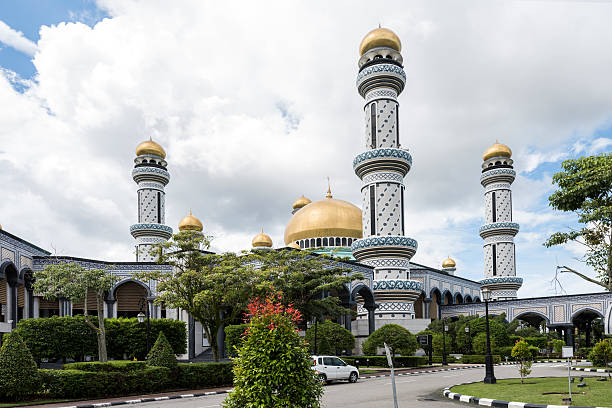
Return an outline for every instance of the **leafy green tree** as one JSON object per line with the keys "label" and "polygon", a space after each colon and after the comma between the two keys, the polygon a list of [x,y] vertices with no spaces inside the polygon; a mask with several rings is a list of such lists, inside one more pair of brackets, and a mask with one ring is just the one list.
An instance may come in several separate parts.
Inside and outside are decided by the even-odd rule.
{"label": "leafy green tree", "polygon": [[612,291],[612,152],[595,156],[583,157],[571,160],[567,160],[562,163],[563,171],[556,173],[553,177],[553,183],[559,187],[549,198],[549,204],[556,210],[575,213],[582,227],[578,229],[571,229],[567,232],[556,232],[543,244],[547,247],[565,244],[569,242],[575,242],[581,245],[586,251],[583,261],[596,272],[598,279],[592,278],[565,265],[557,266],[557,272],[562,273],[566,272],[575,274],[583,279]]}
{"label": "leafy green tree", "polygon": [[[65,298],[77,303],[83,301],[85,322],[97,334],[99,361],[107,362],[106,333],[104,323],[104,295],[119,278],[101,269],[87,269],[76,263],[59,262],[61,263],[48,265],[42,270],[34,272],[35,282],[33,288],[34,292],[40,294],[46,299]],[[98,325],[96,326],[89,318],[87,303],[88,294],[93,291],[96,297]]]}
{"label": "leafy green tree", "polygon": [[235,323],[246,308],[255,286],[260,279],[257,271],[251,263],[233,253],[211,254],[201,250],[210,246],[210,238],[196,231],[181,231],[166,242],[160,243],[153,251],[160,255],[158,263],[173,265],[173,271],[147,271],[137,275],[142,280],[157,280],[157,294],[156,303],[164,303],[171,308],[180,308],[191,314],[197,321],[201,323],[214,355],[215,362],[220,360],[217,334],[222,327]]}
{"label": "leafy green tree", "polygon": [[518,370],[521,377],[521,383],[524,383],[524,377],[528,376],[531,372],[532,362],[532,354],[529,344],[522,339],[514,345],[511,356],[519,361],[519,366]]}
{"label": "leafy green tree", "polygon": [[[473,350],[475,354],[483,355],[486,354],[486,332],[479,332],[473,339]],[[492,335],[490,338],[490,344],[492,352],[497,349],[497,344],[495,339]]]}
{"label": "leafy green tree", "polygon": [[155,343],[151,349],[148,355],[147,362],[148,365],[153,366],[167,367],[171,370],[175,370],[178,366],[178,363],[176,357],[170,344],[163,332],[160,332],[157,339]]}
{"label": "leafy green tree", "polygon": [[277,408],[319,408],[322,394],[322,386],[314,370],[307,346],[304,341],[298,334],[296,324],[301,318],[300,312],[292,307],[284,307],[281,294],[267,296],[264,300],[253,301],[249,306],[249,321],[245,339],[239,351],[238,358],[234,360],[234,388],[222,405],[226,408],[258,408],[262,407]]}
{"label": "leafy green tree", "polygon": [[562,340],[558,339],[554,339],[549,342],[549,344],[552,349],[554,353],[561,354],[563,346],[565,346],[565,342]]}
{"label": "leafy green tree", "polygon": [[[325,322],[318,324],[316,329],[317,333],[317,345],[316,349],[319,354],[332,354],[339,355],[344,350],[352,350],[355,346],[355,339],[352,333],[339,324],[335,323],[330,320],[326,320]],[[305,339],[311,346],[311,351],[314,351],[315,347],[314,341],[315,337],[315,327],[314,325],[306,331]],[[327,348],[322,348],[327,345]]]}
{"label": "leafy green tree", "polygon": [[603,339],[596,344],[589,355],[589,359],[593,364],[595,366],[600,366],[607,367],[610,362],[612,362],[612,339]]}
{"label": "leafy green tree", "polygon": [[19,400],[37,393],[40,387],[39,375],[37,366],[29,350],[17,332],[5,334],[3,345],[0,350],[0,399]]}
{"label": "leafy green tree", "polygon": [[398,353],[404,356],[409,356],[413,355],[417,348],[417,342],[415,336],[411,334],[408,330],[401,326],[396,324],[385,324],[370,335],[362,345],[364,354],[368,355],[372,355],[376,354],[376,349],[384,346],[384,342],[387,344],[393,357]]}

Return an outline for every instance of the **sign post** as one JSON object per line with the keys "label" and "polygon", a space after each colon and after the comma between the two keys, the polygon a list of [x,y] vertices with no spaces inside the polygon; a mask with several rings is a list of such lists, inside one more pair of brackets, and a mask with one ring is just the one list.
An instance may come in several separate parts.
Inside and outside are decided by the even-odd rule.
{"label": "sign post", "polygon": [[388,364],[391,370],[392,387],[393,391],[394,404],[394,408],[398,408],[398,406],[396,388],[395,380],[393,363],[390,351],[386,343],[384,343],[384,346],[387,357]]}
{"label": "sign post", "polygon": [[417,341],[419,345],[424,346],[428,346],[427,348],[429,360],[429,365],[432,365],[432,335],[417,335]]}
{"label": "sign post", "polygon": [[569,396],[569,403],[571,404],[572,399],[571,386],[571,359],[573,356],[573,346],[563,346],[562,349],[562,356],[563,358],[567,358],[568,364],[568,376]]}

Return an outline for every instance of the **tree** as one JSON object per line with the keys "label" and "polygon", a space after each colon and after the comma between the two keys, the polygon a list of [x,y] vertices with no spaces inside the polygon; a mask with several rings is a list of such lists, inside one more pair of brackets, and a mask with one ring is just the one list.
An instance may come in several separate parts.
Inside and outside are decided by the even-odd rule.
{"label": "tree", "polygon": [[[473,348],[473,352],[476,354],[482,355],[486,354],[486,332],[478,332],[473,338],[472,344]],[[491,350],[495,350],[497,348],[498,344],[497,344],[494,336],[490,336],[490,342]]]}
{"label": "tree", "polygon": [[13,332],[5,335],[4,342],[0,350],[0,397],[13,400],[19,400],[36,393],[40,387],[40,384],[37,366],[29,350],[17,332]]}
{"label": "tree", "polygon": [[547,247],[565,244],[569,242],[575,242],[581,245],[585,250],[585,256],[581,259],[586,265],[594,269],[598,278],[592,278],[565,265],[557,266],[557,273],[573,273],[583,279],[612,291],[612,153],[563,161],[562,165],[563,171],[556,173],[553,177],[553,183],[559,187],[549,198],[549,204],[556,210],[575,213],[582,227],[578,229],[571,229],[567,232],[556,232],[543,244]]}
{"label": "tree", "polygon": [[519,368],[518,370],[521,377],[521,383],[524,383],[524,377],[529,375],[531,372],[532,360],[531,362],[532,354],[529,344],[522,339],[516,343],[512,349],[511,355],[519,361]]}
{"label": "tree", "polygon": [[249,321],[244,341],[239,350],[238,358],[234,360],[234,388],[222,405],[226,408],[257,408],[261,407],[278,408],[319,408],[322,394],[322,386],[312,366],[312,361],[308,352],[308,347],[298,334],[296,324],[301,318],[301,313],[293,307],[284,307],[281,293],[268,295],[264,300],[255,299],[249,306]]}
{"label": "tree", "polygon": [[237,325],[229,325],[224,328],[225,336],[225,343],[226,351],[228,355],[233,357],[237,356],[237,350],[240,346],[242,342],[244,333],[246,329],[247,325],[245,324],[241,324]]}
{"label": "tree", "polygon": [[558,339],[554,339],[549,342],[549,345],[552,349],[554,353],[561,354],[563,346],[565,346],[565,342],[562,340]]}
{"label": "tree", "polygon": [[[317,333],[317,345],[316,349],[319,354],[332,354],[339,355],[344,350],[352,350],[355,345],[355,339],[352,333],[339,324],[335,323],[330,320],[327,320],[322,323],[318,324],[316,329]],[[306,331],[305,339],[311,346],[311,351],[315,349],[315,327],[314,325]]]}
{"label": "tree", "polygon": [[151,349],[148,355],[147,362],[148,365],[153,366],[167,367],[171,370],[175,370],[178,366],[178,363],[176,357],[170,344],[163,332],[160,331],[157,339],[155,343]]}
{"label": "tree", "polygon": [[609,363],[612,362],[612,339],[603,339],[595,345],[589,355],[589,358],[594,366],[601,366],[607,368]]}
{"label": "tree", "polygon": [[196,231],[181,231],[166,242],[159,244],[154,250],[159,256],[159,263],[173,265],[173,271],[148,271],[138,274],[139,278],[145,280],[151,279],[157,281],[157,294],[156,303],[164,303],[171,308],[180,308],[191,314],[197,321],[201,323],[214,355],[215,362],[220,360],[217,334],[224,326],[235,323],[246,308],[249,299],[253,293],[256,283],[260,281],[258,272],[247,260],[232,253],[212,254],[202,251],[201,248],[209,248],[210,238]]}
{"label": "tree", "polygon": [[376,349],[384,346],[384,342],[387,344],[393,357],[398,353],[404,356],[409,356],[413,355],[417,348],[417,344],[415,336],[411,334],[408,330],[401,326],[396,324],[385,324],[370,335],[362,345],[364,354],[369,355],[376,354]]}
{"label": "tree", "polygon": [[314,317],[321,319],[324,315],[333,318],[345,314],[352,314],[351,309],[342,307],[340,297],[343,293],[347,295],[345,285],[354,280],[364,278],[361,274],[348,275],[349,269],[340,267],[336,260],[323,256],[317,256],[304,251],[284,250],[280,251],[253,251],[249,256],[249,260],[257,265],[262,278],[259,289],[259,293],[264,293],[268,290],[270,285],[283,293],[284,302],[293,304],[302,314],[304,318],[303,323],[309,321]]}
{"label": "tree", "polygon": [[[118,279],[116,276],[100,269],[87,269],[76,263],[59,262],[61,263],[48,265],[42,270],[34,272],[35,282],[33,288],[34,292],[40,294],[46,299],[64,298],[76,302],[82,301],[84,305],[84,314],[87,325],[96,332],[98,345],[98,357],[101,362],[107,362],[106,333],[104,323],[104,295]],[[88,294],[93,291],[95,293],[96,299],[98,323],[97,327],[89,318],[87,303]]]}

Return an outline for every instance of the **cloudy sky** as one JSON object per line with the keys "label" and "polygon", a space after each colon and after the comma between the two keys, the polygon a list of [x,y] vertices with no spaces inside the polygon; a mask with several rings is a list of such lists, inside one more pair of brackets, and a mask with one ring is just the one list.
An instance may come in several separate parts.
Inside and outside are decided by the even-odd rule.
{"label": "cloudy sky", "polygon": [[[136,185],[131,178],[135,146],[151,136],[165,147],[172,179],[167,188],[167,224],[174,228],[190,208],[214,237],[214,250],[233,251],[248,248],[252,237],[263,227],[280,247],[293,200],[303,194],[314,200],[324,197],[329,175],[335,197],[360,204],[360,181],[352,171],[352,158],[363,150],[362,100],[355,88],[359,42],[378,23],[395,31],[401,39],[408,82],[401,97],[401,139],[412,155],[415,163],[406,180],[407,234],[420,242],[413,261],[437,267],[448,254],[457,260],[459,276],[482,279],[482,241],[476,232],[483,221],[483,190],[479,182],[482,151],[497,140],[511,146],[518,176],[513,186],[515,219],[522,227],[517,239],[517,274],[525,279],[521,297],[556,294],[550,283],[557,263],[583,268],[578,247],[547,249],[541,245],[550,233],[574,224],[575,216],[550,211],[546,199],[553,190],[551,178],[563,159],[612,151],[612,1],[307,1],[249,2],[126,0],[66,0],[51,2],[14,0],[0,7],[0,182],[0,224],[10,232],[58,254],[109,260],[134,260],[129,225],[137,221]],[[567,293],[602,290],[598,287],[567,275],[562,280]]]}

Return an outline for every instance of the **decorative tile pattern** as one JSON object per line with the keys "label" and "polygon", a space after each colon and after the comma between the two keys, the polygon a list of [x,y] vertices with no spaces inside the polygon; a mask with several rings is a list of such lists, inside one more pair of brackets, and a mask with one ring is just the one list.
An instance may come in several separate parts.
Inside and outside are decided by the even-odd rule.
{"label": "decorative tile pattern", "polygon": [[406,237],[402,236],[382,236],[380,237],[370,237],[362,239],[357,240],[353,242],[352,247],[353,252],[356,250],[370,247],[383,246],[395,246],[408,247],[413,248],[415,251],[418,247],[417,241],[411,238]]}
{"label": "decorative tile pattern", "polygon": [[370,173],[365,176],[362,180],[364,184],[367,184],[375,182],[384,182],[391,181],[400,183],[403,183],[403,178],[400,173],[388,172],[378,172],[374,173]]}
{"label": "decorative tile pattern", "polygon": [[512,207],[511,190],[497,190],[496,193],[496,210],[497,222],[511,222],[512,218]]}
{"label": "decorative tile pattern", "polygon": [[377,102],[376,121],[377,126],[376,129],[377,133],[376,138],[377,144],[376,148],[397,148],[396,116],[397,102],[389,100],[380,100]]}
{"label": "decorative tile pattern", "polygon": [[514,177],[516,176],[516,172],[514,170],[510,169],[494,169],[496,170],[491,170],[487,171],[484,173],[482,173],[480,178],[482,182],[482,180],[498,175],[510,175]]}
{"label": "decorative tile pattern", "polygon": [[580,304],[573,304],[572,307],[572,314],[581,309],[588,308],[590,308],[602,312],[602,304],[600,303],[584,303]]}
{"label": "decorative tile pattern", "polygon": [[396,94],[398,93],[391,89],[376,89],[372,91],[371,91],[366,94],[365,100],[366,104],[373,100],[378,99],[385,98],[392,99],[396,100],[398,95]]}
{"label": "decorative tile pattern", "polygon": [[401,218],[403,210],[401,207],[401,185],[396,183],[382,183],[378,185],[376,201],[377,215],[377,234],[382,236],[401,235]]}
{"label": "decorative tile pattern", "polygon": [[565,319],[565,306],[563,305],[555,305],[554,308],[554,316],[553,321],[556,322],[563,322]]}
{"label": "decorative tile pattern", "polygon": [[357,85],[367,76],[373,74],[386,73],[399,75],[405,82],[406,78],[406,75],[403,69],[399,66],[391,64],[377,64],[366,68],[359,72],[358,76],[356,81]]}
{"label": "decorative tile pattern", "polygon": [[512,229],[518,231],[519,229],[519,225],[518,223],[510,222],[495,222],[497,223],[492,223],[486,224],[480,227],[479,229],[479,233],[490,230],[497,229]]}
{"label": "decorative tile pattern", "polygon": [[355,167],[361,163],[367,160],[382,158],[396,158],[404,160],[412,166],[412,158],[409,152],[403,149],[389,148],[382,149],[376,149],[370,150],[360,154],[354,159],[353,163],[353,167]]}
{"label": "decorative tile pattern", "polygon": [[15,252],[3,247],[1,253],[1,260],[8,259],[10,259],[14,264],[15,260]]}

